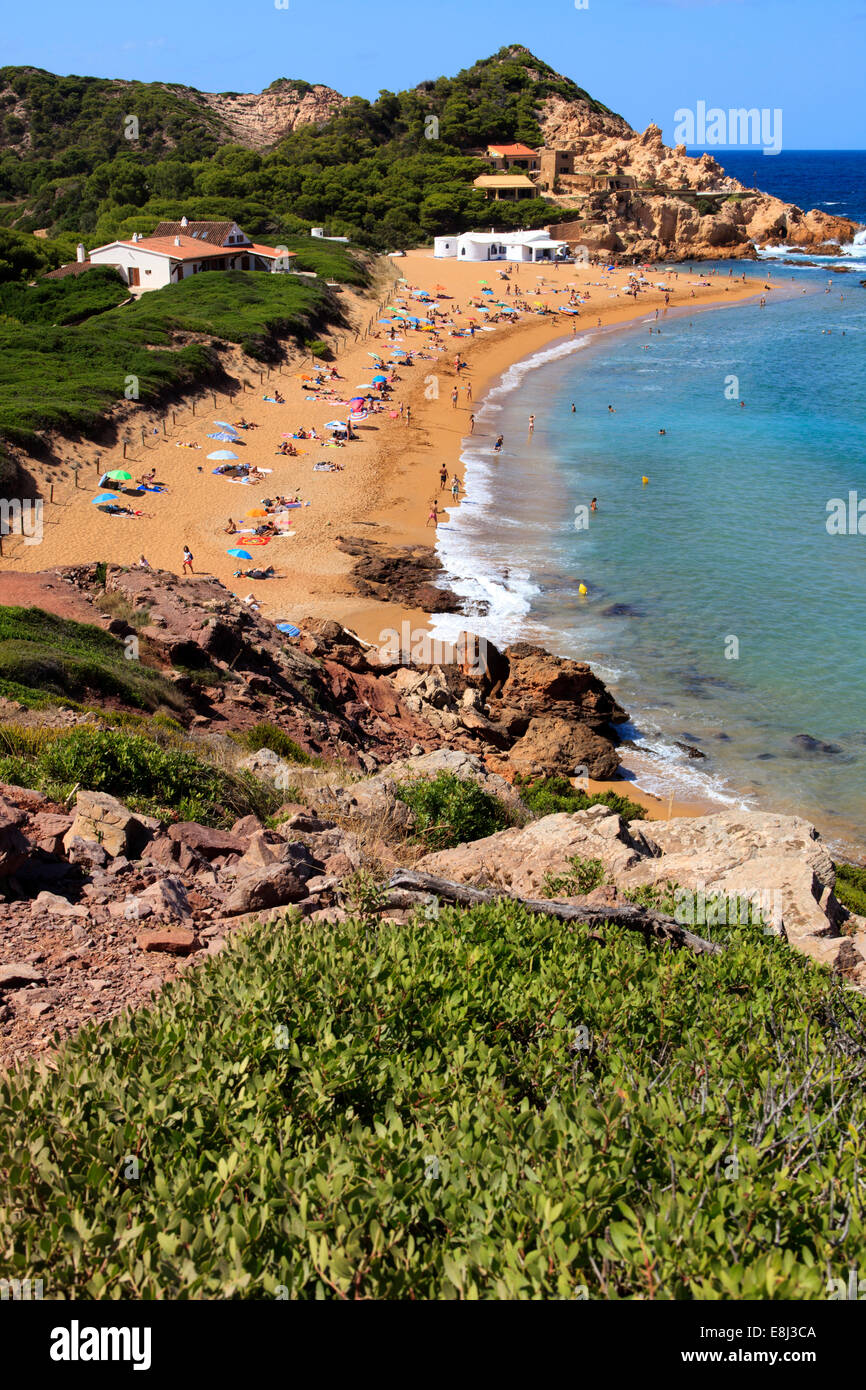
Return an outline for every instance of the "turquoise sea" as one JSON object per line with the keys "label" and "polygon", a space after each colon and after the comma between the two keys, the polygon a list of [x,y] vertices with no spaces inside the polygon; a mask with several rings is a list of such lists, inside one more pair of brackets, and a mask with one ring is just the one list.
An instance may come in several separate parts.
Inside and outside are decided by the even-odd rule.
{"label": "turquoise sea", "polygon": [[[438,533],[439,550],[451,584],[467,598],[471,619],[437,621],[440,636],[465,624],[500,644],[522,637],[593,665],[631,714],[623,760],[640,785],[659,793],[797,812],[815,821],[836,847],[860,858],[866,849],[866,290],[866,246],[847,252],[854,273],[832,274],[833,259],[816,269],[783,265],[778,255],[745,267],[757,289],[772,283],[767,303],[645,316],[622,330],[586,331],[510,368],[479,408],[476,434],[463,443],[468,498]],[[850,512],[852,534],[830,534],[827,513],[835,498]],[[681,266],[649,274],[652,280],[697,279]],[[582,530],[580,511],[595,495],[599,508]],[[700,267],[726,280],[730,263]],[[692,758],[677,743],[693,745],[707,756]],[[496,458],[491,445],[501,432],[506,445]],[[862,535],[857,531],[857,501],[863,500]],[[536,416],[534,436],[527,435],[528,414]]]}

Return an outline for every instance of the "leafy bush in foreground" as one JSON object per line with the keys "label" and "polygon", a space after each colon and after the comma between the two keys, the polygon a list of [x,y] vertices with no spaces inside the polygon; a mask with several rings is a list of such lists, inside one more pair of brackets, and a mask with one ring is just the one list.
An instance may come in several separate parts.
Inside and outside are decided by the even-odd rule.
{"label": "leafy bush in foreground", "polygon": [[399,784],[394,788],[398,798],[406,803],[414,813],[416,833],[430,849],[442,849],[486,837],[504,828],[509,823],[505,807],[493,796],[486,792],[473,781],[461,779],[452,773],[441,771],[435,777]]}
{"label": "leafy bush in foreground", "polygon": [[0,1276],[44,1278],[46,1297],[173,1298],[516,1298],[813,1299],[826,1297],[827,1278],[864,1264],[864,1001],[843,996],[829,974],[758,931],[732,931],[726,954],[698,959],[647,945],[639,935],[608,926],[603,946],[583,931],[501,904],[393,927],[350,921],[324,926],[295,919],[232,936],[223,954],[165,990],[153,1008],[83,1032],[59,1050],[54,1069],[31,1067],[0,1080]]}

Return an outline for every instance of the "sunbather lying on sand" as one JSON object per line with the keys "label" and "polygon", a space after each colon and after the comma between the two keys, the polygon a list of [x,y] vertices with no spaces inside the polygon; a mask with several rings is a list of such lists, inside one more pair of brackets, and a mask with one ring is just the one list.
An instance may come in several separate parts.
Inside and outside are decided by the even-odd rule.
{"label": "sunbather lying on sand", "polygon": [[270,566],[266,568],[256,568],[245,571],[241,570],[234,573],[234,577],[246,577],[259,580],[267,579],[275,576],[274,567]]}

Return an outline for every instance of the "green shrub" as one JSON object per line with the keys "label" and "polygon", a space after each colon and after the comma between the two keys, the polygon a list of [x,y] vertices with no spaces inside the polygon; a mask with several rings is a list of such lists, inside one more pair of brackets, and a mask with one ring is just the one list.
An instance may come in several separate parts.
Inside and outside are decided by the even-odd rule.
{"label": "green shrub", "polygon": [[565,776],[550,776],[532,779],[519,776],[514,781],[525,803],[536,818],[561,812],[570,813],[586,809],[592,805],[603,804],[627,820],[646,818],[647,812],[645,808],[621,795],[611,792],[589,794],[578,789]]}
{"label": "green shrub", "polygon": [[303,765],[323,765],[324,760],[308,753],[295,741],[276,725],[270,722],[264,721],[234,736],[240,744],[252,753],[267,748],[286,760]]}
{"label": "green shrub", "polygon": [[835,866],[836,875],[835,895],[839,902],[856,914],[866,916],[866,868],[838,862]]}
{"label": "green shrub", "polygon": [[598,859],[586,859],[579,856],[574,856],[569,859],[569,873],[557,876],[546,872],[543,883],[542,896],[548,898],[580,896],[589,892],[604,883],[605,873],[603,862]]}
{"label": "green shrub", "polygon": [[165,747],[144,733],[82,725],[68,732],[52,732],[43,739],[28,739],[7,733],[2,746],[9,749],[6,757],[0,757],[0,779],[39,789],[58,799],[65,799],[76,785],[117,796],[132,809],[163,817],[224,826],[248,812],[263,817],[274,810],[282,797],[267,784],[247,774],[236,775],[221,770],[186,748]]}
{"label": "green shrub", "polygon": [[603,948],[584,933],[502,903],[374,932],[357,920],[322,926],[290,915],[282,923],[231,934],[222,954],[164,990],[153,1006],[83,1030],[45,1066],[30,1066],[0,1078],[0,1241],[4,1277],[44,1278],[46,1299],[469,1299],[814,1300],[826,1297],[827,1279],[862,1265],[866,1123],[864,1001],[779,940],[742,931],[718,958],[672,952],[610,925]]}
{"label": "green shrub", "polygon": [[414,815],[416,835],[431,849],[442,849],[482,838],[495,833],[508,825],[509,817],[503,804],[470,780],[464,780],[449,772],[441,771],[436,776],[399,784],[395,787],[396,795],[409,806]]}

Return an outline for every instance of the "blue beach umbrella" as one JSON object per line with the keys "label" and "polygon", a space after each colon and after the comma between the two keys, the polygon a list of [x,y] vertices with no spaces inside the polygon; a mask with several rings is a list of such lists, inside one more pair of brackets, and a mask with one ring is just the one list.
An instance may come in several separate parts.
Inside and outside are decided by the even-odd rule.
{"label": "blue beach umbrella", "polygon": [[253,558],[247,550],[231,548],[227,550],[227,554],[233,557],[246,560],[250,560]]}
{"label": "blue beach umbrella", "polygon": [[226,450],[219,450],[207,455],[208,460],[236,460],[238,457],[236,453]]}
{"label": "blue beach umbrella", "polygon": [[236,442],[236,434],[223,430],[218,432],[208,433],[207,437],[213,439],[225,442]]}
{"label": "blue beach umbrella", "polygon": [[381,373],[373,376],[372,379],[373,384],[387,382],[387,376]]}
{"label": "blue beach umbrella", "polygon": [[229,422],[214,420],[214,424],[235,434],[237,433],[236,427]]}
{"label": "blue beach umbrella", "polygon": [[96,505],[104,504],[116,501],[117,497],[116,494],[105,493],[100,495],[93,499],[91,504]]}

